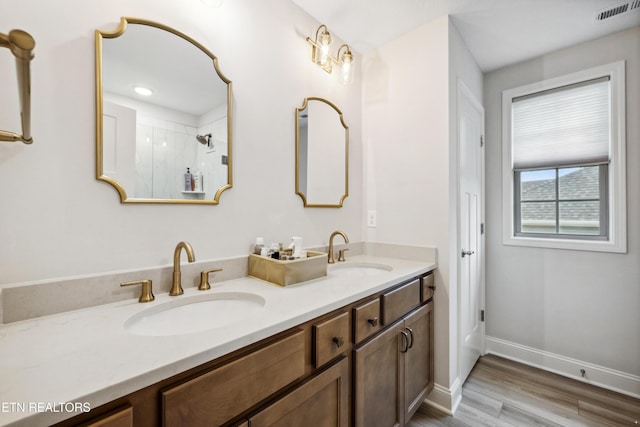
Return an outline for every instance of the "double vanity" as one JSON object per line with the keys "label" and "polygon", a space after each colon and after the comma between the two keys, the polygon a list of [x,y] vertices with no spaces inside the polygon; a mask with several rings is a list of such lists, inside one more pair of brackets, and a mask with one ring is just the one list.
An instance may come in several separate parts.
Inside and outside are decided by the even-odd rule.
{"label": "double vanity", "polygon": [[[344,232],[333,232],[327,248],[310,248],[307,258],[287,254],[284,265],[257,255],[197,262],[190,244],[181,241],[174,251],[173,280],[169,266],[6,286],[0,288],[0,426],[91,426],[95,427],[228,425],[233,426],[404,426],[433,386],[433,298],[436,249],[385,244],[350,244]],[[232,122],[232,82],[221,72],[216,56],[193,38],[161,23],[125,17],[113,31],[95,30],[96,109],[96,178],[113,186],[124,204],[219,204],[222,193],[232,187],[232,128],[248,125]],[[339,107],[325,98],[306,97],[295,111],[295,190],[305,208],[341,208],[349,193],[349,129]],[[333,238],[340,235],[346,243],[333,254]],[[180,270],[182,249],[190,261]],[[302,275],[294,268],[307,262]],[[195,176],[199,185],[190,185]]]}
{"label": "double vanity", "polygon": [[[204,291],[186,285],[182,295],[158,294],[152,302],[142,304],[134,299],[0,325],[0,401],[15,403],[13,411],[0,411],[0,425],[15,425],[164,426],[231,425],[266,426],[279,424],[348,426],[403,425],[417,409],[433,384],[433,302],[435,250],[422,257],[388,256],[411,252],[406,250],[364,250],[362,254],[328,266],[328,276],[284,287],[247,277],[211,283],[211,289]],[[31,403],[49,403],[54,407],[46,412],[29,411]],[[72,402],[82,410],[68,411]]]}

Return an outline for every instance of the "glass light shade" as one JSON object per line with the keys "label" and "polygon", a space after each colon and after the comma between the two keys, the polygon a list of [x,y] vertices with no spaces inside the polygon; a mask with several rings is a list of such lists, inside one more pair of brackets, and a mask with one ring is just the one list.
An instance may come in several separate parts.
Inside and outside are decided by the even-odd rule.
{"label": "glass light shade", "polygon": [[342,73],[342,80],[344,84],[349,84],[353,82],[353,77],[352,62],[353,58],[351,53],[347,51],[342,58],[342,65],[341,69]]}
{"label": "glass light shade", "polygon": [[331,42],[331,37],[329,33],[324,30],[318,41],[318,45],[319,51],[316,52],[316,63],[321,66],[326,66],[327,62],[330,61],[329,54],[329,46]]}

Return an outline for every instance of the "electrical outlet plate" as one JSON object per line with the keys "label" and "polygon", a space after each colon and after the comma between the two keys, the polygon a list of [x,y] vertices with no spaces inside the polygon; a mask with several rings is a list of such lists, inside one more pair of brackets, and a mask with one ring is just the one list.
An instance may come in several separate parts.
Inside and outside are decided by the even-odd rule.
{"label": "electrical outlet plate", "polygon": [[376,210],[369,210],[367,213],[367,226],[371,228],[375,228],[377,223],[377,214]]}

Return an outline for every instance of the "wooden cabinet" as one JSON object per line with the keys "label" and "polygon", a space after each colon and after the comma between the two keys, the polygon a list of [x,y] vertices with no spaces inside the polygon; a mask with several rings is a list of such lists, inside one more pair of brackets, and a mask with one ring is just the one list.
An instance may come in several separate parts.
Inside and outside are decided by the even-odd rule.
{"label": "wooden cabinet", "polygon": [[403,426],[418,409],[423,399],[433,386],[433,301],[425,305],[405,316],[354,351],[354,406],[356,427],[388,427]]}
{"label": "wooden cabinet", "polygon": [[133,427],[133,409],[130,405],[126,407],[116,410],[82,424],[82,427]]}
{"label": "wooden cabinet", "polygon": [[432,274],[427,274],[371,295],[273,336],[124,396],[60,423],[58,427],[79,426],[103,427],[208,426],[260,427],[290,426],[343,427],[353,424],[359,427],[382,427],[403,426],[416,411],[433,385],[433,329]]}
{"label": "wooden cabinet", "polygon": [[405,423],[415,414],[426,395],[433,387],[434,364],[433,343],[433,302],[428,303],[405,317],[404,322],[405,331],[409,332],[410,344],[403,354],[404,376],[404,401],[403,406]]}
{"label": "wooden cabinet", "polygon": [[433,271],[428,274],[420,279],[421,283],[421,288],[422,302],[425,302],[433,297],[435,289],[435,281]]}
{"label": "wooden cabinet", "polygon": [[353,329],[354,343],[357,344],[381,330],[382,327],[380,317],[380,298],[375,299],[359,305],[353,308]]}
{"label": "wooden cabinet", "polygon": [[401,392],[403,369],[401,353],[401,332],[405,328],[400,320],[354,351],[354,403],[355,427],[376,427],[380,426],[389,427],[402,425]]}
{"label": "wooden cabinet", "polygon": [[338,313],[329,319],[313,325],[312,329],[313,335],[313,345],[314,349],[313,358],[315,368],[319,368],[339,355],[344,354],[346,349],[348,348],[350,325],[349,313]]}
{"label": "wooden cabinet", "polygon": [[388,325],[394,322],[403,316],[411,310],[419,306],[421,302],[420,293],[421,291],[419,279],[415,279],[390,291],[386,292],[381,295],[381,300],[383,325]]}
{"label": "wooden cabinet", "polygon": [[342,357],[339,361],[327,368],[253,416],[249,418],[249,427],[309,426],[318,427],[348,427],[348,407],[349,403],[348,392],[349,377],[348,372],[348,358]]}
{"label": "wooden cabinet", "polygon": [[305,346],[304,332],[299,330],[291,335],[261,349],[179,385],[170,388],[162,392],[163,426],[177,426],[221,425],[246,411],[250,408],[304,375],[305,371]]}

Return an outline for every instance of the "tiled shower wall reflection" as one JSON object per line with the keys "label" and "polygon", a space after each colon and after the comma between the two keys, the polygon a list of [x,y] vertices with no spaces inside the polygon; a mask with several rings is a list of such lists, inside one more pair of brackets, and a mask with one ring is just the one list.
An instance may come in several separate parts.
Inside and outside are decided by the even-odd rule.
{"label": "tiled shower wall reflection", "polygon": [[[227,167],[222,157],[227,155],[226,117],[220,118],[198,128],[165,120],[149,118],[138,115],[136,129],[136,179],[135,198],[176,199],[186,198],[203,199],[212,199],[219,188],[227,183]],[[203,186],[204,194],[185,193],[184,176],[188,167],[193,175],[200,171],[203,177]],[[212,133],[213,147],[208,147],[199,143],[196,139],[197,134]]]}
{"label": "tiled shower wall reflection", "polygon": [[196,169],[201,171],[203,175],[205,198],[210,200],[213,199],[218,189],[228,184],[228,169],[227,164],[228,154],[227,131],[227,116],[225,115],[214,119],[208,120],[208,123],[200,127],[199,134],[203,135],[211,133],[212,137],[212,147],[207,147],[198,143],[197,152],[197,159],[198,163]]}
{"label": "tiled shower wall reflection", "polygon": [[169,199],[184,198],[181,193],[184,189],[184,175],[188,166],[192,171],[196,162],[197,150],[196,128],[168,121],[154,119],[138,116],[136,128],[136,178],[135,197],[142,198],[164,198]]}

